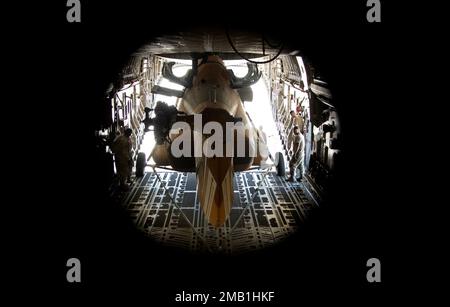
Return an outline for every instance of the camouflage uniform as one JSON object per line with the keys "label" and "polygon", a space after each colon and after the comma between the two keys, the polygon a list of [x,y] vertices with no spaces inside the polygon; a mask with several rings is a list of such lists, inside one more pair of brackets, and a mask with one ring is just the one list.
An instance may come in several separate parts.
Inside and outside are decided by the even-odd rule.
{"label": "camouflage uniform", "polygon": [[132,157],[131,153],[132,147],[130,138],[123,135],[119,135],[113,142],[111,148],[115,156],[115,161],[117,173],[119,177],[120,183],[122,186],[126,185],[126,181],[130,178],[132,170]]}
{"label": "camouflage uniform", "polygon": [[300,134],[293,134],[292,149],[293,154],[289,162],[290,175],[289,179],[294,181],[295,176],[295,172],[297,168],[299,168],[301,176],[300,177],[304,176],[303,175],[304,169],[304,154],[305,140],[303,134],[299,133]]}
{"label": "camouflage uniform", "polygon": [[300,132],[303,131],[303,119],[301,116],[297,115],[295,117],[291,117],[289,124],[289,128],[290,126],[292,128],[289,133],[288,136],[288,147],[290,150],[294,137],[294,129],[293,129],[296,125],[300,130]]}

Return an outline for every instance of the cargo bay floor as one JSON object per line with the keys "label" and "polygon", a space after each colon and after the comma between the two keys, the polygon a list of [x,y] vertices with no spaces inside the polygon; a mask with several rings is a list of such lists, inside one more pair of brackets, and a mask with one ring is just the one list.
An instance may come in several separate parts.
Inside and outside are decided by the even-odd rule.
{"label": "cargo bay floor", "polygon": [[[237,254],[270,246],[282,240],[295,232],[299,226],[317,205],[302,182],[290,183],[270,171],[264,179],[261,172],[253,171],[235,173],[234,180],[234,200],[229,218],[223,227],[216,228],[206,222],[201,208],[197,200],[195,173],[185,173],[165,171],[158,173],[172,197],[192,224],[193,229],[181,215],[178,208],[173,206],[161,183],[153,172],[147,172],[144,177],[135,180],[130,190],[121,197],[121,203],[138,229],[153,239],[165,245],[183,248],[193,251],[199,251],[205,248],[199,235],[203,237],[206,242],[209,251],[231,254]],[[249,201],[260,179],[264,180],[252,202]],[[236,222],[247,204],[249,204],[245,213],[231,233],[231,228]]]}

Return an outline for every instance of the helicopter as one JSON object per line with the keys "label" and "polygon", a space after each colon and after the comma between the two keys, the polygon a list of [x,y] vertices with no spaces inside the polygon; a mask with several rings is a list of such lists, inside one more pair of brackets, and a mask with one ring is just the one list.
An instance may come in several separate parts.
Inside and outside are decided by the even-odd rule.
{"label": "helicopter", "polygon": [[284,175],[284,161],[281,153],[277,153],[274,158],[269,152],[261,130],[255,127],[242,102],[250,101],[254,98],[250,86],[256,83],[262,75],[255,63],[247,63],[248,73],[242,78],[236,77],[232,70],[227,68],[219,55],[204,54],[192,59],[192,68],[188,70],[184,76],[178,77],[173,73],[174,62],[165,62],[162,71],[163,77],[184,87],[183,91],[164,88],[156,84],[152,89],[152,93],[178,97],[176,106],[169,106],[160,100],[153,109],[146,108],[143,123],[147,132],[153,127],[156,144],[149,156],[142,152],[138,154],[136,165],[136,176],[142,176],[151,156],[158,167],[170,167],[175,171],[196,173],[198,199],[201,207],[209,223],[216,227],[222,226],[230,215],[234,195],[233,181],[234,173],[248,170],[252,167],[260,167],[266,163],[268,158],[274,160],[278,175]]}

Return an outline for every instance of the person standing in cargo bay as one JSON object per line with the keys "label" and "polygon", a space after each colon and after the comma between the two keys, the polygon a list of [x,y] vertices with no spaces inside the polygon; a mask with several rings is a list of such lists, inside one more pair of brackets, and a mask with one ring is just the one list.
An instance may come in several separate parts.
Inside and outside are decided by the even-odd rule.
{"label": "person standing in cargo bay", "polygon": [[[291,110],[290,113],[291,118],[290,121],[290,126],[295,126],[299,127],[300,131],[303,131],[303,119],[295,110]],[[292,133],[291,131],[290,136]]]}
{"label": "person standing in cargo bay", "polygon": [[132,146],[130,137],[132,134],[132,129],[127,128],[122,135],[117,136],[111,145],[111,149],[114,154],[115,160],[116,170],[118,175],[121,188],[127,190],[128,188],[127,182],[131,179],[131,175],[133,163],[132,158],[132,152],[131,154]]}
{"label": "person standing in cargo bay", "polygon": [[[292,151],[292,155],[289,164],[290,174],[287,180],[292,182],[296,180],[300,181],[302,179],[304,171],[304,156],[305,140],[303,135],[298,126],[294,126],[292,136],[293,136],[291,149]],[[297,167],[301,173],[299,177],[295,178],[295,174]]]}

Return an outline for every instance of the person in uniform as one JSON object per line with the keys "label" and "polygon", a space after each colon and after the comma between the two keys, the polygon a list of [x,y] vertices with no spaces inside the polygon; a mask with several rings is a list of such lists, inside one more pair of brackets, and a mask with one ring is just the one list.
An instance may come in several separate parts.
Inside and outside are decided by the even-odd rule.
{"label": "person in uniform", "polygon": [[[287,180],[292,182],[296,180],[300,181],[302,179],[304,170],[304,157],[305,139],[298,126],[294,126],[293,131],[293,136],[291,149],[292,151],[292,155],[289,164],[290,173]],[[295,173],[298,167],[300,171],[300,176],[295,179]]]}
{"label": "person in uniform", "polygon": [[132,134],[132,129],[126,128],[124,133],[116,137],[111,147],[112,152],[114,153],[115,159],[116,170],[119,178],[120,187],[125,190],[129,188],[126,182],[131,179],[131,175],[133,163],[132,158],[132,146],[130,137]]}

